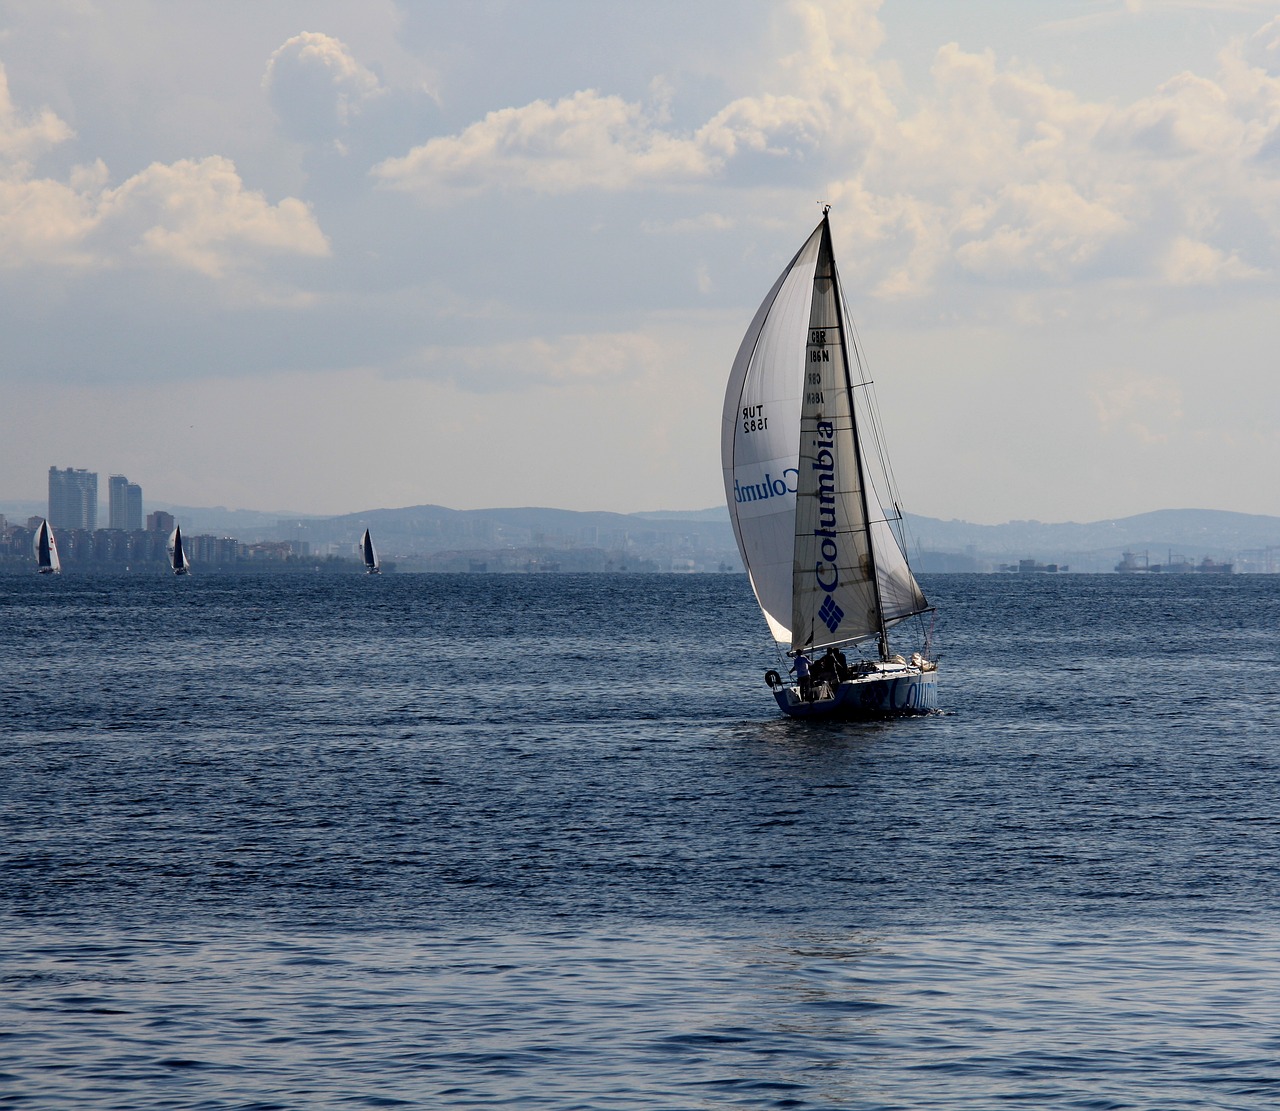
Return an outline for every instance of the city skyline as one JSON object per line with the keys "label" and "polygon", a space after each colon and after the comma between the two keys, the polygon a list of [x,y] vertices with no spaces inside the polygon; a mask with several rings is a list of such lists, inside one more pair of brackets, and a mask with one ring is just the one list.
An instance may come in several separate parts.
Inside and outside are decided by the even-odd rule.
{"label": "city skyline", "polygon": [[[97,531],[99,512],[99,472],[83,468],[60,468],[52,464],[48,471],[48,493],[45,517],[54,528]],[[124,531],[137,531],[143,528],[143,507],[141,486],[128,480],[126,475],[110,474],[107,487],[107,529]]]}
{"label": "city skyline", "polygon": [[48,473],[47,517],[51,526],[57,529],[79,529],[94,531],[97,526],[98,500],[98,474],[83,468],[61,468],[50,466]]}
{"label": "city skyline", "polygon": [[1280,254],[1280,19],[1266,2],[1077,0],[880,3],[876,0],[753,0],[611,6],[571,0],[525,5],[281,3],[249,8],[136,0],[105,6],[0,2],[0,206],[4,411],[0,416],[0,489],[24,501],[41,497],[33,458],[109,460],[164,503],[334,514],[377,505],[553,505],[585,510],[700,509],[720,503],[719,416],[728,369],[755,307],[828,202],[850,308],[875,380],[905,510],[978,522],[1103,519],[1181,505],[1280,515],[1280,490],[1238,478],[1279,470],[1276,291]]}
{"label": "city skyline", "polygon": [[113,474],[109,478],[108,484],[109,498],[109,525],[110,529],[129,530],[142,529],[142,491],[140,485],[129,482],[126,476]]}

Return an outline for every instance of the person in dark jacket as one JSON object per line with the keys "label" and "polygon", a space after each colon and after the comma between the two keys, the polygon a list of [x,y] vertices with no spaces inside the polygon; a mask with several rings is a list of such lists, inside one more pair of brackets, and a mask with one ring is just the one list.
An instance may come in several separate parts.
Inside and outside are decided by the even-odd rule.
{"label": "person in dark jacket", "polygon": [[802,650],[796,653],[793,664],[789,670],[796,673],[800,696],[803,701],[810,701],[812,683],[810,674],[811,666],[809,659]]}

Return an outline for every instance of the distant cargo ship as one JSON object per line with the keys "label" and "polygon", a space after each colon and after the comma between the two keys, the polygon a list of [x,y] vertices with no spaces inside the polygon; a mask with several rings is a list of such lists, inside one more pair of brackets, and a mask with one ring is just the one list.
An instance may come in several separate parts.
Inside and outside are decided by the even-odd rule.
{"label": "distant cargo ship", "polygon": [[1234,563],[1216,561],[1206,556],[1198,565],[1181,556],[1176,557],[1170,552],[1167,564],[1150,564],[1148,556],[1145,552],[1140,555],[1126,551],[1123,555],[1121,562],[1116,565],[1115,571],[1121,573],[1173,573],[1178,574],[1193,573],[1232,574]]}

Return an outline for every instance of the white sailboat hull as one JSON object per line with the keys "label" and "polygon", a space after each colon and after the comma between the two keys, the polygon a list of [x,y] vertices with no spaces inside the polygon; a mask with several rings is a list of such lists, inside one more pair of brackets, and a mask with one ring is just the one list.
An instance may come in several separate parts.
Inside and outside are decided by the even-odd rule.
{"label": "white sailboat hull", "polygon": [[937,669],[923,670],[911,665],[881,664],[876,672],[843,681],[833,687],[825,682],[815,683],[809,701],[802,699],[798,687],[782,685],[774,686],[774,697],[785,714],[798,718],[825,718],[841,720],[860,720],[926,713],[938,709]]}

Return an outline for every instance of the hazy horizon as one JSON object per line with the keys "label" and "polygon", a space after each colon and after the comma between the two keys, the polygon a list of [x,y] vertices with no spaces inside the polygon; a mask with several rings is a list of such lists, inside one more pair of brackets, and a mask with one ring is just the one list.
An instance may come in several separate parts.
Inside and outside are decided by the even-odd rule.
{"label": "hazy horizon", "polygon": [[973,522],[1110,519],[1186,504],[1280,516],[1280,489],[1255,477],[1280,472],[1277,282],[1280,262],[1280,19],[1269,2],[1077,0],[880,3],[876,0],[711,0],[707,3],[476,5],[385,0],[233,6],[135,0],[109,5],[0,1],[0,175],[1,486],[20,500],[43,500],[50,465],[126,474],[153,504],[286,506],[310,516],[451,501],[460,509],[530,505],[622,513],[702,509],[722,499],[719,441],[724,380],[754,310],[829,201],[837,260],[877,390],[905,511]]}
{"label": "hazy horizon", "polygon": [[[201,513],[251,514],[286,518],[327,519],[386,512],[392,513],[427,506],[455,512],[474,512],[533,511],[617,514],[628,516],[723,514],[728,522],[728,509],[723,503],[690,509],[663,507],[626,511],[603,508],[576,508],[546,504],[538,505],[497,505],[461,507],[443,502],[421,502],[396,506],[366,506],[351,510],[307,512],[285,507],[264,509],[221,504],[196,505],[164,499],[147,499],[144,492],[144,514],[157,508],[167,511],[178,509]],[[1280,514],[1263,514],[1205,506],[1164,506],[1119,516],[1098,516],[1058,520],[1035,516],[994,521],[982,521],[954,516],[943,517],[906,510],[907,516],[986,527],[1022,524],[1054,525],[1085,525],[1159,514],[1219,513],[1280,520]],[[11,506],[43,516],[48,499],[0,498],[0,514],[8,514]],[[106,528],[108,506],[105,500],[100,500],[98,508],[98,528]]]}

